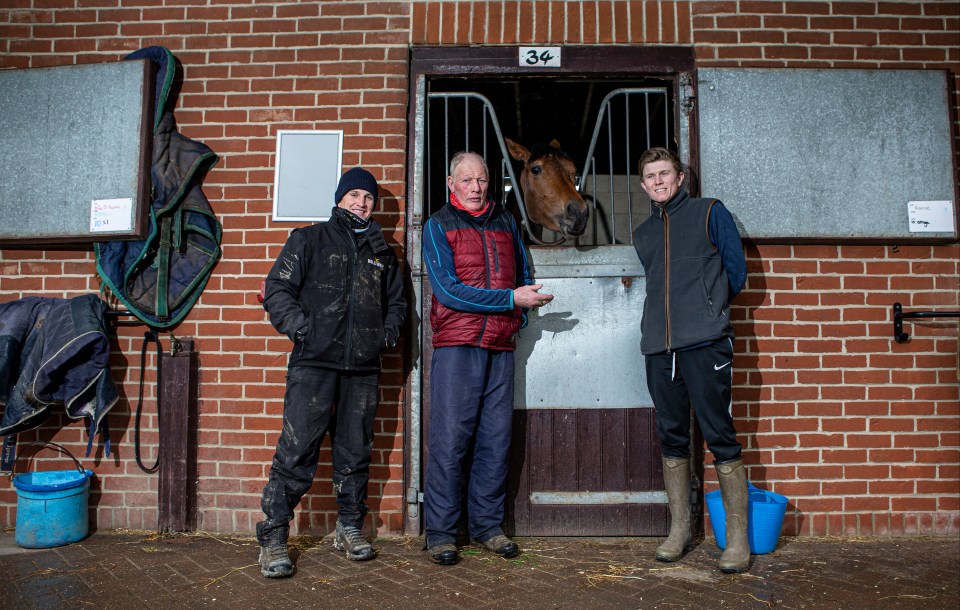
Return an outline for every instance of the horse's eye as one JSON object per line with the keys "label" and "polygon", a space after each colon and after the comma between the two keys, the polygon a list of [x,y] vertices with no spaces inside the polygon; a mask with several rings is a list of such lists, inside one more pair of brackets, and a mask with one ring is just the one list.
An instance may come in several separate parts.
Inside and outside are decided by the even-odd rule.
{"label": "horse's eye", "polygon": [[534,175],[538,175],[542,172],[542,168],[539,166],[532,166],[531,171]]}

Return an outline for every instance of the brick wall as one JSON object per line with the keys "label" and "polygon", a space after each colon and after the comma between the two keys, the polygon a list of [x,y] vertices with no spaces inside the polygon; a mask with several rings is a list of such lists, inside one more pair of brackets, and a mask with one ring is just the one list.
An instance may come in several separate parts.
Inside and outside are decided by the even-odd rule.
{"label": "brick wall", "polygon": [[[742,354],[738,353],[734,413],[746,445],[751,477],[792,499],[785,530],[810,535],[928,534],[960,532],[960,362],[958,358],[958,326],[954,320],[906,325],[915,338],[903,346],[892,341],[891,304],[901,302],[906,310],[929,309],[958,310],[960,248],[953,246],[795,246],[749,248],[751,277],[734,313]],[[917,2],[783,2],[746,0],[738,2],[692,2],[692,25],[698,65],[758,67],[948,69],[953,81],[953,123],[956,128],[960,81],[960,3],[941,1]]]}
{"label": "brick wall", "polygon": [[[251,531],[259,517],[259,497],[280,425],[287,340],[274,333],[254,297],[260,282],[294,224],[271,222],[275,134],[277,129],[344,129],[344,167],[361,164],[373,171],[384,190],[379,217],[396,249],[404,242],[407,64],[409,44],[693,44],[700,65],[948,69],[953,79],[953,120],[956,125],[960,85],[959,2],[590,1],[586,2],[275,2],[167,0],[63,2],[8,0],[0,10],[0,69],[112,61],[153,43],[169,47],[184,65],[184,84],[176,115],[182,132],[211,146],[223,158],[208,176],[204,189],[224,225],[224,255],[200,301],[176,333],[196,337],[200,360],[198,527],[212,532]],[[906,308],[958,309],[959,246],[834,246],[777,245],[748,248],[751,279],[734,312],[739,337],[734,407],[752,479],[792,498],[786,534],[927,534],[960,532],[960,409],[957,323],[933,320],[906,325],[915,340],[903,346],[891,341],[890,305],[897,300]],[[121,328],[112,358],[114,378],[121,383],[122,399],[110,417],[116,455],[84,463],[98,474],[93,521],[101,528],[155,528],[156,476],[141,473],[132,456],[141,328]],[[401,530],[403,433],[401,350],[386,357],[370,490],[373,527],[384,533]],[[66,297],[99,289],[91,248],[34,250],[0,249],[0,301],[31,295]],[[329,450],[324,451],[317,481],[295,523],[297,530],[327,533],[336,517],[329,481]],[[80,426],[55,419],[50,425],[21,437],[51,439],[81,454],[85,443]],[[148,387],[144,422],[145,459],[151,464],[156,450],[155,407]],[[0,526],[13,527],[16,496],[7,486],[0,490]],[[64,464],[50,452],[41,452],[33,465],[48,469]]]}

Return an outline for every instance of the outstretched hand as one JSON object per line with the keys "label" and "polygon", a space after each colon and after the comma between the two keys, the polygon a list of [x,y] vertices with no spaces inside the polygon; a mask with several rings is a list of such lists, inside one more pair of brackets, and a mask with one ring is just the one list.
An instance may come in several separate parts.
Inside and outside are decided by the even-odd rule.
{"label": "outstretched hand", "polygon": [[550,294],[542,294],[538,292],[542,287],[542,284],[533,284],[519,287],[514,290],[514,304],[523,308],[534,308],[542,306],[553,300],[554,296]]}

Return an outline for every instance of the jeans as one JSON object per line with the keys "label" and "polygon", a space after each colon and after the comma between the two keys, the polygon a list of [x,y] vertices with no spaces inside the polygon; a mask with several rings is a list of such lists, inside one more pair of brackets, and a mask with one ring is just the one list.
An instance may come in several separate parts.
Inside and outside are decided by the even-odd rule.
{"label": "jeans", "polygon": [[373,436],[373,423],[378,400],[379,373],[351,373],[314,367],[292,367],[288,372],[284,403],[283,426],[261,502],[262,509],[267,518],[257,524],[257,538],[262,547],[286,543],[294,508],[311,486],[317,469],[321,442],[329,428],[332,439],[333,485],[339,509],[339,520],[345,525],[361,528],[368,509],[366,503]]}

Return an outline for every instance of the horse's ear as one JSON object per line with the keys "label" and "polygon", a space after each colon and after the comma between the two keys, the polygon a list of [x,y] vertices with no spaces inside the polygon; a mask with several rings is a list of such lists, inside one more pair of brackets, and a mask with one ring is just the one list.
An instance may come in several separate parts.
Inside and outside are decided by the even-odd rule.
{"label": "horse's ear", "polygon": [[529,159],[530,153],[528,149],[521,145],[512,141],[508,138],[504,138],[504,141],[507,146],[508,151],[511,157],[518,161],[525,162]]}
{"label": "horse's ear", "polygon": [[556,138],[555,138],[551,140],[550,145],[552,147],[562,150],[561,146]]}

